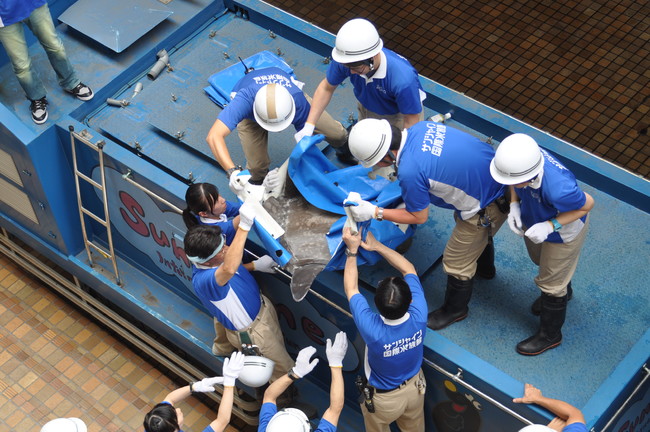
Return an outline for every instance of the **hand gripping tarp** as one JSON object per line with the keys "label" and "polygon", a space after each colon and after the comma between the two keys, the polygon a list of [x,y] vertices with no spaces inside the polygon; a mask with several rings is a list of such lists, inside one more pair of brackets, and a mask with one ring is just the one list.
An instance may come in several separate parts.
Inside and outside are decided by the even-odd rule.
{"label": "hand gripping tarp", "polygon": [[[238,62],[221,71],[214,74],[208,78],[210,86],[203,88],[210,99],[223,109],[231,100],[231,92],[239,80],[245,76],[246,71],[242,63]],[[247,68],[261,69],[271,67],[277,67],[295,78],[294,70],[279,57],[268,51],[262,51],[242,60]]]}
{"label": "hand gripping tarp", "polygon": [[[318,208],[336,214],[345,215],[343,202],[351,191],[358,192],[361,198],[381,207],[395,207],[401,203],[401,191],[397,183],[378,176],[374,179],[369,178],[368,174],[371,170],[360,165],[339,169],[330,161],[316,145],[324,139],[323,134],[310,137],[305,137],[296,145],[290,157],[288,171],[290,177],[301,194],[309,203]],[[393,223],[371,220],[359,225],[361,233],[371,231],[377,239],[391,248],[395,248],[414,234],[413,226],[401,227]],[[345,264],[345,245],[342,241],[342,232],[346,217],[344,215],[331,226],[327,235],[327,241],[331,258],[324,270],[344,269]],[[360,249],[358,260],[359,265],[376,263],[380,257],[377,253]]]}

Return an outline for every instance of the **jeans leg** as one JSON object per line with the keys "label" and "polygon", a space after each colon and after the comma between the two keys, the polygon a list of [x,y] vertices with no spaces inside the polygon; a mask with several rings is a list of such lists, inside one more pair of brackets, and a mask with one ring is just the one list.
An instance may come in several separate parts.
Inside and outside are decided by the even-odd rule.
{"label": "jeans leg", "polygon": [[64,46],[55,29],[47,3],[42,6],[34,10],[26,22],[43,47],[54,70],[55,70],[58,80],[60,86],[66,90],[70,90],[80,83],[75,70],[68,59]]}
{"label": "jeans leg", "polygon": [[46,90],[38,74],[34,71],[25,38],[23,22],[18,22],[5,27],[0,27],[0,41],[4,47],[12,64],[13,70],[17,79],[24,91],[27,98],[31,100],[37,100],[46,96]]}

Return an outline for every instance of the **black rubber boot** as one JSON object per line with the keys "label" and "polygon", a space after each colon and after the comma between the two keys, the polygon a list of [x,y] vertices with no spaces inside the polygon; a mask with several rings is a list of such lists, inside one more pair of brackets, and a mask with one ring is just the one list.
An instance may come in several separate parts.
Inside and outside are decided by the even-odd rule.
{"label": "black rubber boot", "polygon": [[442,329],[455,322],[460,321],[466,318],[468,313],[468,306],[472,293],[473,279],[462,281],[452,276],[448,275],[447,285],[446,290],[444,303],[442,307],[428,314],[428,319],[427,324],[429,328],[436,330]]}
{"label": "black rubber boot", "polygon": [[[541,300],[542,296],[540,295],[531,306],[531,311],[533,315],[538,316],[540,315],[541,311]],[[567,286],[567,300],[571,300],[573,292],[572,288],[571,281],[570,281]]]}
{"label": "black rubber boot", "polygon": [[566,309],[568,300],[566,295],[562,297],[553,297],[542,293],[541,300],[540,327],[536,334],[518,343],[516,349],[519,354],[531,356],[538,355],[549,349],[554,348],[561,344],[562,338],[561,329],[564,323],[566,315]]}
{"label": "black rubber boot", "polygon": [[494,244],[492,238],[489,238],[488,242],[485,248],[482,253],[479,257],[477,261],[477,265],[476,276],[485,279],[489,280],[494,278],[496,274],[496,269],[494,263]]}

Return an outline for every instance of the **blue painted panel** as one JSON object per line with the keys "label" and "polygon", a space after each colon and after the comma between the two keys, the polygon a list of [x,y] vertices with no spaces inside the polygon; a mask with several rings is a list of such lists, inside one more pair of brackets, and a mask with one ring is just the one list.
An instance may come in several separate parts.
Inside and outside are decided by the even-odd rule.
{"label": "blue painted panel", "polygon": [[123,51],[140,38],[174,13],[163,4],[158,2],[154,3],[150,0],[112,0],[108,2],[100,0],[79,0],[62,13],[59,20],[96,41],[118,53]]}

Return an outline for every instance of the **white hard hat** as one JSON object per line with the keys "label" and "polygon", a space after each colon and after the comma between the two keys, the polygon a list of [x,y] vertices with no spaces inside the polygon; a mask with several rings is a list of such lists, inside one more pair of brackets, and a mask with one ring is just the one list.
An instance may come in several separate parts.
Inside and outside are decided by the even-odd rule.
{"label": "white hard hat", "polygon": [[339,63],[352,63],[370,59],[380,52],[383,47],[383,42],[373,24],[367,20],[361,18],[357,18],[349,21],[342,26],[336,36],[335,47],[332,51],[332,58]]}
{"label": "white hard hat", "polygon": [[507,185],[512,185],[526,182],[532,179],[542,171],[544,163],[544,158],[537,144],[533,138],[525,134],[518,133],[506,137],[497,148],[496,153],[490,164],[490,172],[492,176],[497,182]]}
{"label": "white hard hat", "polygon": [[535,424],[533,425],[529,425],[519,430],[519,432],[555,432],[555,430],[549,427],[544,425]]}
{"label": "white hard hat", "polygon": [[295,103],[293,98],[287,89],[281,85],[276,83],[272,83],[266,85],[259,89],[255,97],[254,106],[254,116],[258,124],[265,129],[272,132],[279,132],[287,128],[293,121],[295,114]]}
{"label": "white hard hat", "polygon": [[81,419],[77,418],[58,418],[48,422],[41,428],[40,432],[87,432],[87,428],[85,423]]}
{"label": "white hard hat", "polygon": [[385,119],[363,119],[353,126],[349,134],[348,142],[350,151],[354,157],[360,161],[363,166],[367,168],[376,164],[383,159],[389,150],[392,138],[391,124]]}
{"label": "white hard hat", "polygon": [[259,356],[245,356],[243,369],[242,369],[238,378],[240,382],[251,387],[260,387],[268,383],[273,371],[275,362],[267,358]]}
{"label": "white hard hat", "polygon": [[300,410],[295,408],[284,408],[275,414],[268,423],[266,431],[269,432],[311,432],[311,427],[308,417]]}

